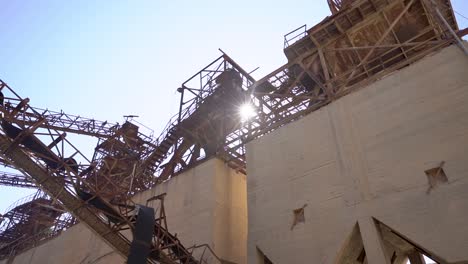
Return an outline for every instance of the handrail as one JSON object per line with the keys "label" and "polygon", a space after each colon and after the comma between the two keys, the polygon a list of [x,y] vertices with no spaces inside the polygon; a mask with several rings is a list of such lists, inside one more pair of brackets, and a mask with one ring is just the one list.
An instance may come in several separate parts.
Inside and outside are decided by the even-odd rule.
{"label": "handrail", "polygon": [[[307,35],[307,25],[305,24],[295,29],[284,35],[284,49],[285,49],[301,39]],[[296,32],[301,31],[298,33]]]}

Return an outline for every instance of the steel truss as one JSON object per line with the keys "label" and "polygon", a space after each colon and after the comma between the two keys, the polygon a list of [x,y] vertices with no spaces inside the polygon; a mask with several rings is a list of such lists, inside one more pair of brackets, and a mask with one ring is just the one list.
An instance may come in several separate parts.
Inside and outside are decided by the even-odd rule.
{"label": "steel truss", "polygon": [[[41,188],[53,201],[57,201],[61,207],[100,236],[110,245],[125,257],[130,253],[130,241],[138,214],[137,205],[132,200],[132,195],[142,188],[138,180],[127,174],[129,163],[134,171],[139,171],[146,160],[139,163],[132,163],[140,159],[145,150],[154,148],[153,144],[144,140],[139,136],[137,127],[130,123],[126,123],[113,132],[112,136],[99,141],[94,157],[89,159],[58,131],[48,124],[48,120],[28,106],[28,100],[19,97],[8,85],[1,91],[5,96],[0,108],[2,114],[1,127],[4,134],[0,135],[0,154],[6,163],[15,168]],[[157,221],[154,224],[153,236],[149,261],[153,263],[200,263],[206,260],[195,258],[192,251],[187,250],[178,239],[167,231],[167,226]],[[24,236],[16,229],[8,228],[1,234],[18,242]],[[36,123],[13,122],[21,115],[30,110]],[[25,245],[5,248],[10,253],[15,250],[24,249]],[[26,221],[19,221],[19,226],[32,226]],[[25,233],[37,235],[37,230],[29,229]],[[28,216],[35,212],[24,210]],[[49,220],[58,219],[52,215]],[[5,239],[6,245],[11,245]]]}
{"label": "steel truss", "polygon": [[39,191],[34,194],[24,198],[18,201],[9,208],[0,223],[0,258],[8,257],[16,252],[35,246],[42,242],[59,234],[76,223],[76,219],[42,191]]}
{"label": "steel truss", "polygon": [[[458,30],[450,2],[440,0],[435,4],[426,0],[358,0],[356,1],[333,1],[342,5],[335,14],[308,30],[303,26],[285,36],[285,52],[289,62],[260,80],[256,81],[238,65],[225,54],[206,67],[183,84],[180,89],[181,99],[179,118],[169,124],[165,133],[173,135],[175,131],[182,133],[175,137],[172,147],[175,153],[162,172],[156,174],[165,179],[170,175],[174,176],[197,161],[215,156],[225,160],[233,168],[245,174],[245,143],[299,118],[351,92],[372,82],[393,71],[405,67],[436,50],[457,42],[457,37],[450,33]],[[231,105],[239,107],[242,102],[240,93],[237,97],[231,95],[219,96],[213,89],[223,90],[229,85],[219,85],[224,72],[235,73],[231,77],[235,86],[228,89],[240,91],[249,95],[243,98],[255,106],[257,115],[246,122],[231,119],[237,112]],[[203,106],[215,97],[219,105],[214,105],[207,111]],[[436,11],[442,14],[445,23],[436,15]],[[205,156],[199,156],[200,148],[205,150]],[[191,120],[198,125],[185,125]],[[191,96],[189,100],[185,100],[187,93]],[[205,138],[211,139],[208,146]]]}
{"label": "steel truss", "polygon": [[[37,120],[38,116],[37,114],[40,113],[40,117],[46,120],[49,128],[63,132],[67,132],[101,138],[110,138],[116,131],[120,127],[118,123],[110,123],[106,121],[100,121],[89,118],[67,114],[62,111],[53,111],[45,109],[29,107],[20,111],[20,109],[15,109],[15,106],[9,104],[8,100],[19,97],[11,88],[9,90],[13,92],[13,98],[9,98],[4,96],[0,96],[0,100],[6,101],[4,107],[8,109],[12,109],[15,118],[7,121],[16,123],[23,126],[29,126],[33,124],[39,125],[40,128],[42,124]],[[8,89],[9,87],[4,81],[0,80],[0,91],[4,89]],[[22,104],[26,104],[29,103],[29,99],[26,98]]]}
{"label": "steel truss", "polygon": [[[61,202],[63,207],[92,229],[122,254],[128,255],[129,241],[122,232],[133,228],[134,210],[133,195],[180,173],[211,157],[221,158],[232,168],[246,174],[245,144],[309,113],[396,70],[403,68],[431,53],[458,41],[458,37],[467,32],[458,30],[450,2],[441,0],[358,0],[354,1],[331,1],[335,6],[334,14],[310,29],[302,27],[285,37],[285,54],[290,61],[257,82],[228,56],[224,54],[183,83],[178,90],[181,96],[179,113],[171,119],[161,135],[155,140],[140,134],[137,127],[131,123],[116,127],[103,122],[91,122],[87,119],[58,115],[48,111],[38,111],[30,107],[27,100],[20,98],[12,89],[2,82],[3,91],[10,91],[0,109],[4,116],[2,129],[5,135],[0,135],[0,149],[5,163],[18,169],[55,199]],[[63,136],[63,131],[97,137],[99,141],[93,159],[88,159]],[[153,261],[182,261],[174,256],[174,251],[162,245],[155,231]],[[256,115],[247,120],[241,120],[237,110],[244,102],[254,105]],[[21,130],[17,133],[8,133],[8,123]]]}
{"label": "steel truss", "polygon": [[15,187],[28,188],[37,188],[37,185],[30,179],[26,176],[22,174],[18,173],[4,172],[0,172],[0,185],[7,186]]}
{"label": "steel truss", "polygon": [[[449,32],[458,28],[449,2],[439,0],[435,5],[427,0],[414,0],[406,2],[402,0],[363,0],[359,1],[334,1],[340,10],[309,30],[304,26],[298,29],[303,33],[291,32],[295,42],[285,36],[285,53],[290,62],[260,80],[256,81],[228,56],[224,54],[183,83],[178,90],[181,94],[180,111],[168,123],[162,134],[155,140],[147,137],[143,140],[147,146],[133,151],[140,153],[138,167],[119,173],[132,176],[126,181],[140,181],[130,193],[146,189],[212,156],[218,156],[238,171],[245,173],[245,142],[269,132],[306,114],[326,104],[395,70],[406,66],[435,50],[450,44],[456,40]],[[80,134],[96,135],[100,138],[112,138],[122,127],[92,120],[99,125],[89,125],[89,119],[82,118],[84,124],[72,132]],[[245,122],[241,122],[236,109],[241,104],[248,101],[256,106],[257,116]],[[53,127],[63,132],[71,127],[66,120],[77,120],[73,117],[60,113],[67,118],[49,118],[48,113],[43,117],[60,124]],[[451,29],[437,17],[435,8],[440,11]],[[83,131],[83,127],[91,127],[99,130]],[[100,132],[99,128],[107,126],[106,132]],[[105,152],[115,151],[108,147]],[[127,183],[124,189],[133,184]]]}
{"label": "steel truss", "polygon": [[336,14],[337,13],[343,9],[347,7],[355,1],[356,0],[327,0],[328,3],[332,14]]}

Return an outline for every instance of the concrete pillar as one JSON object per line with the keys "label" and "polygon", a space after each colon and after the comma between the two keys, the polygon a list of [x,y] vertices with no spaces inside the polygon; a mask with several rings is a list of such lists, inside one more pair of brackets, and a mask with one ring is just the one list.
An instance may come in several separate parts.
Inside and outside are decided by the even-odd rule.
{"label": "concrete pillar", "polygon": [[409,255],[408,253],[408,257],[409,259],[411,264],[426,264],[426,263],[422,254],[415,250],[416,251],[412,251]]}
{"label": "concrete pillar", "polygon": [[369,264],[390,264],[390,258],[386,255],[383,242],[381,238],[380,234],[374,221],[370,216],[366,216],[360,218],[358,222],[365,251],[366,251],[366,256]]}
{"label": "concrete pillar", "polygon": [[400,254],[399,253],[395,259],[392,264],[405,264],[407,263],[407,259],[409,259],[405,256],[407,255]]}

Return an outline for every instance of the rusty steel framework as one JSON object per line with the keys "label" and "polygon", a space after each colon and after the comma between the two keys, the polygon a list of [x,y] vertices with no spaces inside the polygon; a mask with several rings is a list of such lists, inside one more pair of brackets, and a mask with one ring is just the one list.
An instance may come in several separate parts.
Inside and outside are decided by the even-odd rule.
{"label": "rusty steel framework", "polygon": [[0,172],[0,185],[7,186],[15,187],[28,188],[32,188],[36,189],[37,185],[30,179],[26,176],[22,174],[18,173],[6,172]]}
{"label": "rusty steel framework", "polygon": [[336,14],[337,13],[343,9],[349,6],[355,0],[327,0],[332,14]]}
{"label": "rusty steel framework", "polygon": [[183,83],[179,89],[180,95],[180,112],[171,119],[160,137],[162,151],[156,154],[164,154],[164,161],[155,170],[158,181],[163,181],[200,162],[207,158],[217,156],[223,159],[233,168],[245,173],[244,150],[234,148],[242,145],[240,130],[245,124],[241,120],[238,109],[240,105],[251,100],[248,91],[248,87],[252,86],[255,80],[228,56],[224,54]]}
{"label": "rusty steel framework", "polygon": [[[38,186],[81,222],[87,225],[124,256],[128,255],[130,243],[126,230],[134,230],[136,205],[132,200],[134,195],[174,176],[211,157],[218,157],[239,172],[246,173],[245,144],[309,113],[396,70],[400,69],[443,47],[460,42],[459,37],[468,31],[458,29],[450,2],[445,0],[328,0],[332,15],[308,30],[305,25],[285,35],[285,52],[288,62],[257,82],[225,53],[183,83],[180,88],[180,109],[156,140],[139,132],[138,126],[130,122],[120,125],[29,107],[29,99],[23,99],[1,80],[0,89],[6,95],[1,99],[2,125],[0,140],[0,154],[3,164],[18,169],[25,177],[5,173],[0,178],[0,184],[30,187],[32,183]],[[165,216],[159,215],[165,221],[155,223],[150,261],[166,263],[198,263],[193,254],[167,231]],[[89,159],[67,139],[66,132],[94,137],[98,140],[93,157]],[[256,114],[245,121],[241,119],[238,109],[242,104],[251,104]]]}
{"label": "rusty steel framework", "polygon": [[[84,176],[89,181],[95,180],[94,185],[103,192],[107,192],[109,196],[121,195],[126,196],[147,188],[146,184],[153,179],[145,179],[143,184],[143,176],[136,178],[120,163],[144,159],[154,150],[157,140],[151,135],[146,135],[138,131],[139,127],[128,121],[121,125],[73,115],[66,114],[62,111],[58,112],[30,107],[28,97],[19,101],[20,96],[4,82],[0,80],[0,91],[8,91],[12,96],[1,95],[1,102],[3,110],[2,125],[3,130],[8,131],[12,134],[19,133],[27,127],[31,129],[34,135],[38,137],[39,141],[51,141],[47,146],[33,146],[35,152],[49,168],[60,169],[60,161],[77,164],[73,166],[75,170],[87,169]],[[93,157],[89,159],[67,139],[67,133],[96,138],[97,142]],[[24,179],[21,184],[28,186],[30,180],[14,176],[7,173],[0,176],[0,183],[8,184],[8,178]],[[29,139],[27,133],[23,133],[21,138],[18,138],[16,144],[23,140],[33,145],[41,145],[32,139]],[[12,168],[16,168],[1,158],[0,164]],[[59,155],[58,159],[53,159],[54,151]],[[120,187],[116,191],[115,182],[119,182]],[[142,169],[141,165],[138,169]]]}
{"label": "rusty steel framework", "polygon": [[[398,69],[405,67],[436,50],[457,42],[458,36],[450,32],[459,32],[450,2],[446,1],[412,0],[361,0],[359,1],[341,1],[343,8],[307,31],[305,26],[298,28],[302,33],[294,31],[285,37],[285,53],[289,62],[260,80],[255,81],[225,54],[221,58],[230,65],[225,69],[236,84],[230,89],[240,91],[237,95],[227,94],[222,98],[216,98],[216,93],[201,102],[207,104],[212,100],[216,100],[218,105],[228,105],[217,109],[215,104],[207,112],[202,103],[191,115],[196,124],[209,123],[211,119],[215,125],[201,125],[199,130],[185,127],[184,121],[171,125],[168,130],[172,131],[182,129],[189,132],[188,138],[193,140],[187,145],[206,147],[210,150],[204,151],[225,160],[231,167],[245,173],[245,143],[299,118],[325,105]],[[256,108],[256,115],[243,123],[228,118],[237,112],[229,106],[234,104],[239,107],[242,100],[250,102]],[[185,147],[178,149],[178,158],[192,152]],[[171,161],[183,168],[187,160],[175,159]],[[188,90],[185,82],[182,86],[181,109],[182,113],[184,91]],[[207,86],[202,82],[196,86],[196,91],[203,91]],[[206,146],[203,137],[211,138],[210,146]],[[214,75],[209,80],[221,78]],[[217,70],[209,70],[222,76]],[[211,133],[221,131],[215,136]],[[229,86],[220,84],[221,88]]]}
{"label": "rusty steel framework", "polygon": [[50,197],[40,190],[35,193],[18,201],[10,207],[2,218],[0,224],[0,259],[9,256],[15,252],[23,250],[29,247],[34,246],[50,238],[54,237],[76,223],[76,219],[62,208],[59,204],[55,203]]}
{"label": "rusty steel framework", "polygon": [[[1,127],[4,134],[0,135],[0,151],[6,165],[18,169],[25,177],[24,182],[33,182],[70,214],[93,230],[115,249],[124,256],[129,256],[131,241],[138,215],[138,206],[131,198],[136,192],[149,187],[142,185],[140,179],[145,178],[135,176],[146,167],[149,150],[155,149],[154,145],[138,132],[138,126],[128,122],[116,128],[105,138],[99,138],[94,157],[90,160],[70,142],[55,125],[49,126],[48,119],[28,105],[29,100],[22,98],[3,82],[1,106],[0,110],[2,114]],[[161,197],[157,197],[161,202],[159,209],[159,216],[154,224],[148,260],[152,263],[204,263],[209,258],[217,260],[213,253],[205,254],[198,258],[194,251],[206,250],[207,246],[188,249],[173,235],[168,231]],[[40,236],[41,232],[23,217],[17,226],[22,228],[7,228],[3,230],[0,242],[5,244],[5,252],[12,253],[24,249],[28,243],[12,244],[9,240],[24,241],[24,234]],[[14,215],[20,209],[25,216],[31,215],[36,219],[40,219],[41,211],[37,212],[29,204],[35,204],[35,201],[16,207],[8,213]],[[58,221],[59,215],[46,215],[49,222]],[[25,112],[34,122],[22,122]],[[61,226],[53,235],[67,227]]]}

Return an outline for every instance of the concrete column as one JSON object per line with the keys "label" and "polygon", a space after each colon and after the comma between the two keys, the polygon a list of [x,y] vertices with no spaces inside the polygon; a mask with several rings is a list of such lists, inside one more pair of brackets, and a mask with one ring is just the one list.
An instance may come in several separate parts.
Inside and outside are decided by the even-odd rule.
{"label": "concrete column", "polygon": [[411,264],[426,264],[426,263],[422,254],[421,255],[417,250],[414,251],[407,255],[409,259]]}
{"label": "concrete column", "polygon": [[366,216],[360,218],[358,222],[364,247],[366,253],[366,257],[369,264],[390,264],[390,258],[386,255],[383,243],[380,234],[374,221],[370,216]]}
{"label": "concrete column", "polygon": [[400,254],[398,254],[396,258],[393,262],[392,264],[405,264],[407,263],[407,259],[406,255]]}

